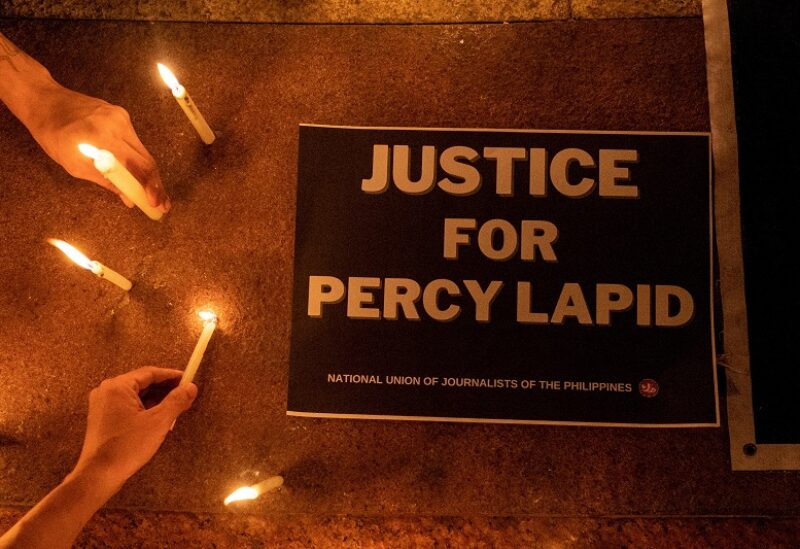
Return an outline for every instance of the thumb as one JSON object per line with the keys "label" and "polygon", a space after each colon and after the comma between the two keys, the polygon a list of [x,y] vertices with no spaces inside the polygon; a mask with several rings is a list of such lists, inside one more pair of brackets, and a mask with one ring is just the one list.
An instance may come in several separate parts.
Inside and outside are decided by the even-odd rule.
{"label": "thumb", "polygon": [[159,416],[171,424],[179,415],[190,408],[197,395],[198,389],[196,385],[192,383],[187,383],[176,387],[156,406],[152,410]]}

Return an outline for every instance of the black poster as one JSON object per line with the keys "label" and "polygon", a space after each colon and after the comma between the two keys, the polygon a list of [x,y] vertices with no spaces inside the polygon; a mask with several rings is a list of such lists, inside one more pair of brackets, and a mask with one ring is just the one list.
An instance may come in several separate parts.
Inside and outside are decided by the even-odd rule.
{"label": "black poster", "polygon": [[361,128],[300,126],[292,334],[288,406],[290,416],[644,426],[714,426],[719,424],[711,310],[710,136],[704,133],[687,133]]}

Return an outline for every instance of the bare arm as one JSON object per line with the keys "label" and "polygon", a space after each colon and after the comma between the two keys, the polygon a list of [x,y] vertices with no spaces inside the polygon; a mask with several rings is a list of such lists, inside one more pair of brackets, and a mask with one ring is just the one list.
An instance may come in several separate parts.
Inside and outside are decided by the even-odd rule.
{"label": "bare arm", "polygon": [[82,451],[75,469],[53,490],[0,538],[0,549],[52,549],[69,548],[83,527],[98,509],[121,488],[125,481],[149,461],[159,448],[176,418],[190,407],[197,393],[197,387],[190,383],[175,388],[156,406],[146,410],[140,397],[141,393],[153,384],[179,380],[181,371],[151,367],[145,367],[105,381],[90,394],[86,435]]}
{"label": "bare arm", "polygon": [[79,471],[74,471],[68,476],[4,535],[0,539],[0,548],[5,549],[28,548],[70,548],[83,527],[93,515],[119,488],[112,485],[99,467],[89,467]]}
{"label": "bare arm", "polygon": [[69,90],[56,82],[45,67],[23,52],[0,32],[0,99],[27,128],[46,153],[74,177],[91,181],[118,194],[129,207],[134,206],[95,169],[92,162],[77,151],[77,143],[86,142],[111,151],[144,186],[150,203],[168,212],[170,205],[155,162],[136,134],[127,111],[104,101]]}

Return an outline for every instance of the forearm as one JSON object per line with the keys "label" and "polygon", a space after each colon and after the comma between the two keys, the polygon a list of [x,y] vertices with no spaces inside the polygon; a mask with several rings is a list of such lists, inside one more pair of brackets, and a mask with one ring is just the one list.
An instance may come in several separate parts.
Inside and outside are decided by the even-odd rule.
{"label": "forearm", "polygon": [[94,514],[122,486],[109,480],[101,467],[86,467],[69,474],[60,485],[53,490],[33,508],[10,530],[0,538],[0,549],[49,549],[70,548],[83,527]]}
{"label": "forearm", "polygon": [[0,101],[6,104],[10,111],[27,126],[36,110],[36,98],[43,92],[58,86],[51,76],[48,70],[13,44],[10,40],[0,33]]}

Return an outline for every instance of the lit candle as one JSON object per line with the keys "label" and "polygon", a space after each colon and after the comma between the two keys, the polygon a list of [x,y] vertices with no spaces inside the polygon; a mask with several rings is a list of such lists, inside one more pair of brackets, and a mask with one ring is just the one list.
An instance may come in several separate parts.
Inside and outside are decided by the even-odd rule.
{"label": "lit candle", "polygon": [[163,80],[171,90],[174,97],[198,133],[202,141],[206,144],[212,144],[216,137],[212,129],[211,129],[184,87],[180,83],[173,73],[168,68],[159,62],[157,65],[160,75]]}
{"label": "lit candle", "polygon": [[204,322],[203,329],[199,339],[194,349],[186,368],[183,373],[180,384],[184,384],[192,382],[201,362],[211,337],[217,325],[217,317],[213,312],[207,311],[201,311],[197,314]]}
{"label": "lit candle", "polygon": [[81,267],[90,271],[100,278],[106,279],[126,291],[130,290],[132,286],[131,281],[97,261],[90,260],[81,252],[66,242],[58,239],[49,239],[48,242],[62,251],[68,258]]}
{"label": "lit candle", "polygon": [[[183,373],[180,381],[180,385],[191,383],[195,376],[203,357],[211,337],[217,325],[217,318],[216,314],[210,311],[199,311],[198,316],[204,321],[203,329],[199,339],[193,351],[189,361]],[[170,432],[174,429],[177,419],[170,426]]]}
{"label": "lit candle", "polygon": [[95,168],[119,190],[151,219],[158,220],[162,217],[163,213],[160,209],[149,204],[144,188],[135,178],[116,158],[110,151],[99,149],[86,143],[78,144],[80,152],[94,161]]}
{"label": "lit candle", "polygon": [[234,502],[246,500],[253,500],[262,494],[279,488],[283,483],[283,477],[279,476],[273,476],[261,482],[251,486],[240,487],[225,498],[224,503],[226,506]]}

